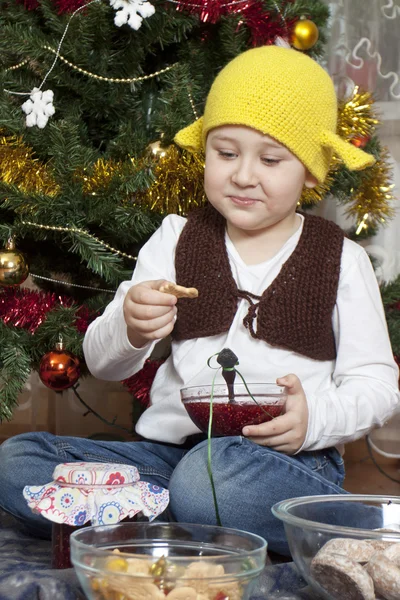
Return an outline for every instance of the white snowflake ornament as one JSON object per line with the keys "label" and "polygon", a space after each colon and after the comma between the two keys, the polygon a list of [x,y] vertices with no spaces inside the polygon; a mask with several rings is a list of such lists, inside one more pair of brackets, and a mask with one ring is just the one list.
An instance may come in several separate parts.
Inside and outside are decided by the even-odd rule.
{"label": "white snowflake ornament", "polygon": [[115,25],[119,27],[127,23],[133,30],[138,30],[141,26],[143,19],[152,16],[155,12],[155,7],[146,0],[110,0],[110,5],[116,10],[116,14],[114,20]]}
{"label": "white snowflake ornament", "polygon": [[27,127],[37,126],[41,129],[45,127],[48,121],[49,117],[55,113],[55,109],[53,105],[53,101],[54,95],[52,90],[47,90],[43,92],[37,88],[34,88],[31,93],[30,98],[21,107],[26,114],[26,123]]}

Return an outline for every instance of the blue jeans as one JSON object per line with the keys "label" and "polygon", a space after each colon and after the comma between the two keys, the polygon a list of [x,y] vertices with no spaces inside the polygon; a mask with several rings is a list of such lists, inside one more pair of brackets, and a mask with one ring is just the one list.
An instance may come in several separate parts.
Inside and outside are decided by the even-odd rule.
{"label": "blue jeans", "polygon": [[[0,507],[24,521],[35,534],[43,536],[50,535],[51,523],[44,518],[31,512],[22,494],[24,485],[42,485],[51,481],[54,469],[59,463],[79,461],[122,463],[136,465],[142,479],[153,484],[169,488],[170,498],[168,513],[161,516],[163,520],[207,524],[217,524],[207,467],[207,440],[200,442],[191,449],[154,442],[110,442],[71,437],[59,437],[43,431],[12,437],[0,446]],[[282,523],[273,517],[270,509],[273,504],[287,498],[310,495],[341,494],[345,492],[341,487],[344,477],[343,460],[335,448],[314,452],[303,452],[295,456],[288,456],[254,443],[241,436],[212,438],[212,469],[222,525],[256,533],[267,539],[269,551],[290,555]]]}

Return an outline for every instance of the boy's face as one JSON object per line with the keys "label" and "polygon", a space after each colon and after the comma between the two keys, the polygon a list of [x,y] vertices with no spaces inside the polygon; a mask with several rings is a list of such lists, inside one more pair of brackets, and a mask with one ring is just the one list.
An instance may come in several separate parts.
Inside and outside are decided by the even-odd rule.
{"label": "boy's face", "polygon": [[304,185],[314,187],[317,182],[307,171],[301,162],[286,148],[270,137],[246,126],[223,126],[211,130],[207,137],[205,171],[205,191],[209,201],[227,220],[228,232],[235,230],[254,232],[272,228],[279,223],[283,224],[292,220]]}

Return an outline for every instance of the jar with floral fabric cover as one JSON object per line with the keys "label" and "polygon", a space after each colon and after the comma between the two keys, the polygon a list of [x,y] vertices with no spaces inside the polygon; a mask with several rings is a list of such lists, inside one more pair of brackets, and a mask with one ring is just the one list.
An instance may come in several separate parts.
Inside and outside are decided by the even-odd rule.
{"label": "jar with floral fabric cover", "polygon": [[165,510],[169,501],[168,490],[141,480],[136,467],[122,464],[78,462],[60,464],[54,470],[53,481],[41,486],[26,486],[23,491],[24,497],[32,511],[53,522],[52,533],[52,567],[58,569],[71,568],[69,538],[71,533],[79,528],[94,525],[106,525],[135,520],[139,517],[151,521]]}

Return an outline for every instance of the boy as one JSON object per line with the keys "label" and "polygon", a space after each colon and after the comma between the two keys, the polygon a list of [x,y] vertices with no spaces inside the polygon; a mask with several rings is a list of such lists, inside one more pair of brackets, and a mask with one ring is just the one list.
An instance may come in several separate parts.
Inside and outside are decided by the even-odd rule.
{"label": "boy", "polygon": [[[198,442],[198,431],[180,402],[180,388],[211,383],[212,374],[206,360],[226,346],[239,356],[241,371],[248,382],[276,381],[289,391],[285,413],[271,422],[244,428],[242,436],[212,439],[212,467],[222,525],[253,531],[267,538],[270,551],[289,553],[282,525],[271,515],[270,507],[281,499],[305,495],[343,493],[344,464],[338,448],[384,423],[398,407],[397,369],[392,356],[378,286],[369,260],[362,248],[345,238],[337,226],[320,218],[300,215],[296,210],[303,186],[311,187],[324,180],[334,151],[352,170],[372,165],[374,158],[336,136],[336,99],[331,79],[315,61],[292,49],[265,46],[247,51],[229,63],[217,77],[208,96],[204,117],[177,134],[176,143],[191,150],[205,149],[205,189],[209,204],[186,218],[167,216],[162,225],[141,251],[131,282],[122,283],[113,301],[88,330],[83,347],[90,372],[102,379],[121,380],[139,371],[157,341],[172,333],[172,354],[157,372],[151,391],[151,405],[139,419],[136,430],[146,441],[125,443],[57,438],[48,434],[23,435],[6,443],[0,453],[10,461],[0,476],[0,505],[17,515],[35,520],[16,498],[25,484],[48,482],[55,465],[65,460],[103,460],[136,464],[143,479],[170,489],[170,514],[176,521],[215,524],[215,514],[207,468],[207,441]],[[167,281],[199,289],[199,298],[179,300],[159,288]],[[36,458],[28,473],[23,458],[34,453]]]}

